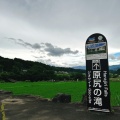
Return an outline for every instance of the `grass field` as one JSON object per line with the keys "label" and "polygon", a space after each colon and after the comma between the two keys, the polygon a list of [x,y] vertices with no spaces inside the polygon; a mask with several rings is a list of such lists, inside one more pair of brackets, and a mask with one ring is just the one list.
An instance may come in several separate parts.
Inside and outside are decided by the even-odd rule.
{"label": "grass field", "polygon": [[[27,94],[31,95],[35,95],[40,96],[44,98],[52,98],[58,93],[63,93],[70,94],[72,97],[72,102],[80,102],[82,98],[82,95],[85,93],[86,89],[86,82],[82,81],[83,82],[24,82],[8,83],[0,83],[0,90],[3,90],[12,91],[14,95],[22,95],[20,94],[25,95]],[[111,99],[111,105],[114,106],[120,106],[120,82],[110,82]]]}

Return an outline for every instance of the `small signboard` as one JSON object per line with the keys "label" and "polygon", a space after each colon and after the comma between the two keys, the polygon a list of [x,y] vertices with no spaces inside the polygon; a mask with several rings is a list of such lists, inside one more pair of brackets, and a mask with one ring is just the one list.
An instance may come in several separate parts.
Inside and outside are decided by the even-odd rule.
{"label": "small signboard", "polygon": [[88,110],[101,111],[105,112],[109,112],[111,111],[110,104],[110,98],[109,81],[109,76],[108,59],[108,49],[106,37],[101,34],[97,33],[95,34],[91,34],[93,35],[89,36],[86,42],[85,48],[86,52],[86,71],[87,89],[87,104]]}

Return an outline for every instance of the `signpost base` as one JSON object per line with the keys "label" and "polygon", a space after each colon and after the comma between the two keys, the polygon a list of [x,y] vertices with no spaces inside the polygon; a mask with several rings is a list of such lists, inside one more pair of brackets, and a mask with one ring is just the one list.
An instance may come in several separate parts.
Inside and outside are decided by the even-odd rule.
{"label": "signpost base", "polygon": [[112,112],[108,109],[105,109],[93,108],[88,108],[88,110],[93,111],[104,112],[109,113]]}

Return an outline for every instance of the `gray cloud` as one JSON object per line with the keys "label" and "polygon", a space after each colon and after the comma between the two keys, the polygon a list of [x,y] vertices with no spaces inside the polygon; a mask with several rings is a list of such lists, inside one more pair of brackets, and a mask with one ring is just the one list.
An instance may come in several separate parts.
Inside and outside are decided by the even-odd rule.
{"label": "gray cloud", "polygon": [[117,59],[120,60],[120,56],[119,55]]}
{"label": "gray cloud", "polygon": [[26,42],[25,41],[21,39],[9,38],[7,38],[16,42],[16,43],[25,47],[29,47],[35,49],[41,49],[42,46],[41,45],[37,43],[33,44]]}
{"label": "gray cloud", "polygon": [[41,62],[45,64],[53,65],[57,64],[54,62],[53,63],[51,59],[37,59],[38,62]]}
{"label": "gray cloud", "polygon": [[7,39],[14,41],[16,43],[25,47],[27,46],[23,40],[21,39],[9,38]]}
{"label": "gray cloud", "polygon": [[25,42],[21,39],[18,39],[18,41],[23,42]]}
{"label": "gray cloud", "polygon": [[109,59],[112,60],[120,60],[120,53],[118,52],[119,53],[109,54]]}
{"label": "gray cloud", "polygon": [[32,48],[36,49],[40,49],[41,48],[40,44],[36,43],[32,45]]}
{"label": "gray cloud", "polygon": [[117,58],[113,55],[115,54],[110,54],[109,57],[109,59],[114,60]]}
{"label": "gray cloud", "polygon": [[11,40],[16,41],[16,39],[14,38],[7,38]]}
{"label": "gray cloud", "polygon": [[45,56],[37,56],[33,55],[34,58],[39,59],[45,58]]}
{"label": "gray cloud", "polygon": [[53,56],[61,56],[65,54],[76,54],[80,51],[77,50],[73,51],[69,48],[62,49],[62,48],[54,46],[50,43],[45,43],[46,46],[45,51],[49,52],[48,53],[48,55]]}
{"label": "gray cloud", "polygon": [[53,45],[50,43],[42,43],[38,44],[38,43],[33,44],[26,42],[23,40],[22,39],[8,38],[9,39],[15,41],[15,43],[16,43],[25,47],[29,47],[35,49],[36,50],[40,50],[42,52],[47,52],[47,55],[52,56],[61,56],[65,54],[71,54],[75,55],[79,53],[79,51],[77,50],[73,51],[69,48],[64,48],[64,49]]}

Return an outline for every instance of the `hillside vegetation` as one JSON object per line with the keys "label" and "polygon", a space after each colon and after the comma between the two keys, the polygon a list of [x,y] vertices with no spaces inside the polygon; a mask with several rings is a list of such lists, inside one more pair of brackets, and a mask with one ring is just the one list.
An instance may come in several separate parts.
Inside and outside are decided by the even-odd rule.
{"label": "hillside vegetation", "polygon": [[16,59],[11,59],[0,57],[0,80],[3,81],[7,82],[12,81],[12,82],[19,81],[33,81],[41,81],[45,80],[45,81],[49,80],[54,81],[58,81],[65,80],[63,81],[70,80],[81,80],[85,79],[85,71],[83,70],[76,70],[72,68],[57,67],[44,64],[39,62],[27,61],[21,59],[15,58]]}
{"label": "hillside vegetation", "polygon": [[[67,80],[78,81],[85,80],[85,70],[69,68],[61,67],[57,67],[44,64],[39,62],[27,61],[20,59],[16,58],[14,59],[4,58],[0,56],[0,82],[8,82],[25,81],[33,81],[31,82],[40,81],[69,81]],[[110,75],[109,73],[110,79],[110,80],[115,81],[120,81],[120,69],[116,69],[118,70],[110,70]]]}

